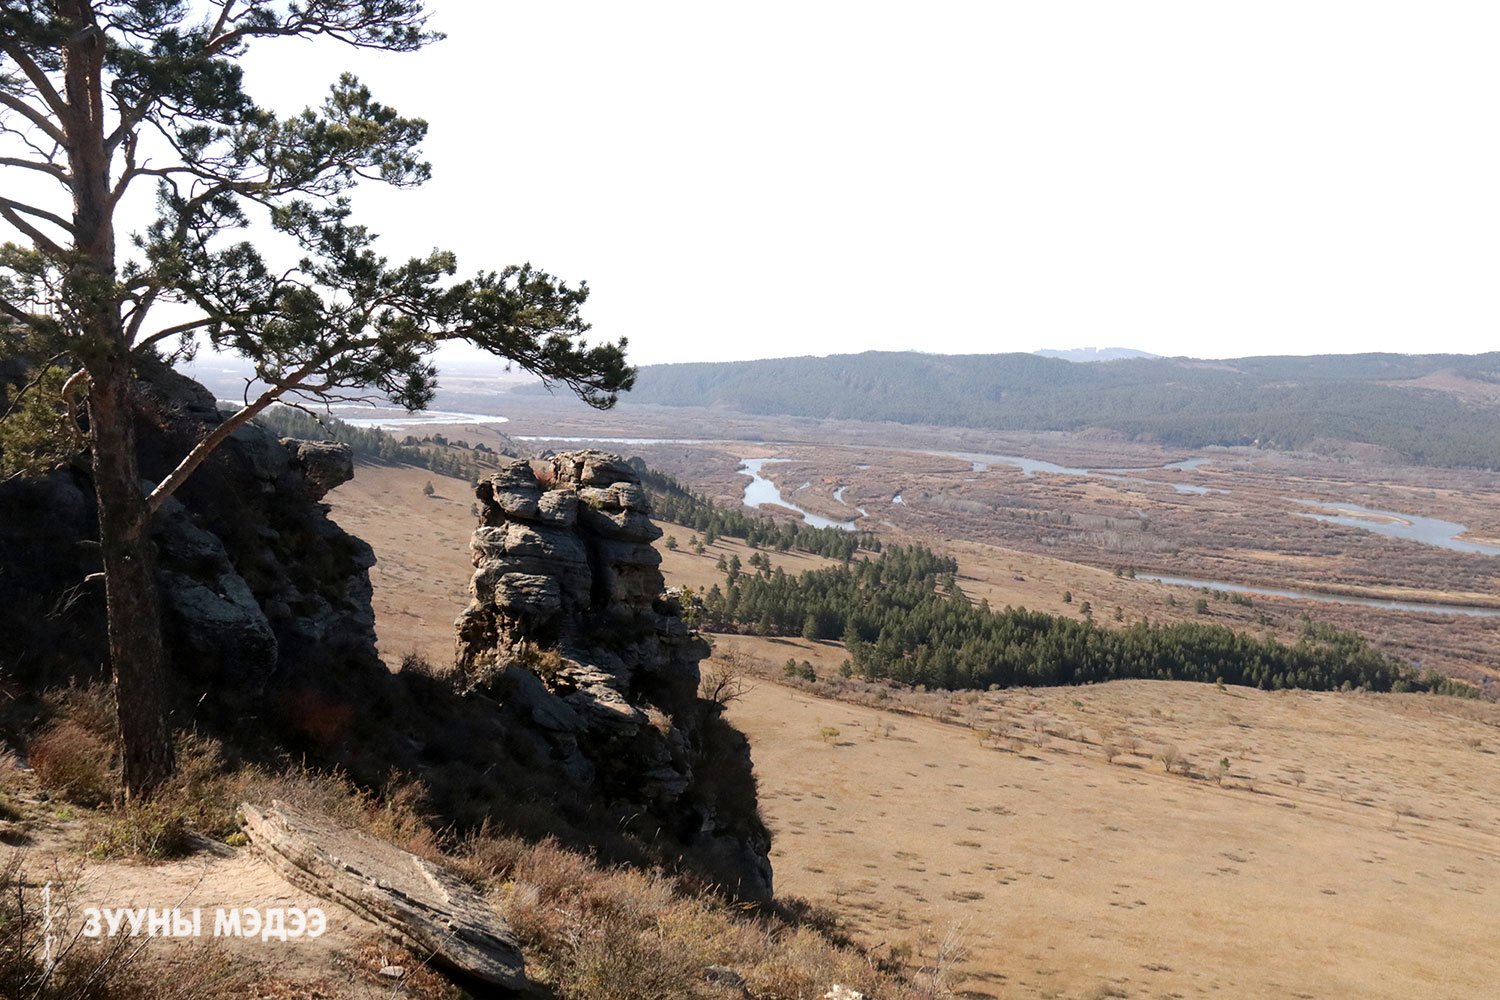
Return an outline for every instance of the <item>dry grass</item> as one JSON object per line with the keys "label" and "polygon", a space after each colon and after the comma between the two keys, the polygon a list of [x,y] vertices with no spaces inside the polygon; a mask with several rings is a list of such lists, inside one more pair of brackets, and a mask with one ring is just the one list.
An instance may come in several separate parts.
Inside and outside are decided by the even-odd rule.
{"label": "dry grass", "polygon": [[[65,880],[86,885],[94,903],[109,905],[250,905],[283,897],[288,890],[272,871],[243,851],[201,853],[184,860],[166,860],[201,844],[185,831],[241,843],[233,804],[243,798],[279,798],[314,808],[450,867],[489,895],[523,940],[532,974],[563,1000],[652,1000],[665,997],[725,998],[724,986],[704,978],[709,965],[734,969],[761,999],[821,996],[832,982],[850,983],[890,1000],[943,994],[917,990],[879,967],[869,956],[838,941],[827,916],[793,907],[782,913],[752,913],[660,870],[606,866],[549,838],[538,843],[482,827],[457,840],[433,829],[425,816],[421,786],[395,779],[381,796],[361,789],[339,776],[227,767],[211,742],[196,737],[183,743],[179,779],[151,803],[119,812],[104,809],[96,819],[91,858]],[[278,973],[256,977],[251,995],[280,999],[350,995],[330,963],[347,966],[367,996],[389,987],[395,995],[435,999],[461,996],[420,962],[387,946],[367,945],[349,961],[330,953],[303,959],[295,974]],[[155,941],[141,957],[141,968],[174,967],[199,953],[181,941]],[[157,994],[131,992],[135,978],[122,978],[112,992],[42,993],[39,997],[134,998]],[[183,840],[166,851],[154,831],[167,821]],[[116,864],[119,857],[164,862],[151,870]],[[211,990],[159,994],[168,997],[246,995]],[[405,971],[400,980],[377,977],[378,968],[397,965]],[[244,966],[235,964],[232,981],[245,988]],[[112,954],[123,954],[126,946],[118,941]]]}
{"label": "dry grass", "polygon": [[[95,941],[76,933],[57,935],[73,905],[66,888],[71,882],[54,872],[27,871],[22,853],[14,852],[0,866],[0,996],[17,1000],[218,1000],[244,996],[255,969],[249,962],[235,961],[205,943],[161,945],[151,939],[114,938]],[[49,910],[43,903],[43,881],[56,885],[47,902],[56,924],[48,923]],[[54,966],[44,962],[48,947]]]}
{"label": "dry grass", "polygon": [[25,785],[24,775],[16,755],[8,751],[0,751],[0,823],[15,823],[25,819],[25,810],[20,798]]}
{"label": "dry grass", "polygon": [[713,897],[694,893],[658,872],[601,867],[549,840],[537,844],[479,838],[467,844],[459,862],[472,874],[481,874],[533,960],[539,959],[549,982],[562,1000],[646,1000],[734,996],[704,974],[713,966],[740,977],[755,997],[770,1000],[821,996],[835,981],[890,1000],[936,995],[882,971],[869,955],[834,942],[813,924],[766,915],[750,916]]}
{"label": "dry grass", "polygon": [[[807,689],[761,680],[728,713],[752,740],[780,889],[834,906],[860,942],[925,941],[913,965],[930,965],[940,946],[926,932],[962,924],[967,942],[965,996],[1073,997],[1108,988],[1130,996],[1236,996],[1489,997],[1488,970],[1500,964],[1500,758],[1471,744],[1500,730],[1500,706],[1432,696],[1267,692],[1137,680],[1086,687],[947,694],[894,691],[867,706],[812,697]],[[790,653],[763,638],[736,645],[746,657],[761,643],[766,677]],[[824,726],[841,731],[835,748],[820,739]],[[1159,758],[1176,750],[1169,775]]]}
{"label": "dry grass", "polygon": [[[361,788],[340,771],[317,771],[306,767],[275,771],[244,763],[231,763],[221,742],[192,732],[180,736],[176,748],[178,771],[152,799],[117,805],[117,775],[110,762],[117,750],[66,716],[43,731],[27,748],[38,785],[72,803],[90,807],[88,852],[96,858],[160,862],[187,855],[196,849],[198,837],[237,844],[240,835],[239,803],[280,799],[323,811],[347,823],[424,856],[436,854],[438,837],[428,822],[424,787],[393,772],[380,789]],[[4,760],[0,760],[0,800],[6,796]]]}
{"label": "dry grass", "polygon": [[74,804],[93,807],[109,802],[114,797],[118,781],[111,764],[114,749],[101,738],[71,719],[64,719],[49,727],[31,741],[27,749],[29,762],[42,787]]}

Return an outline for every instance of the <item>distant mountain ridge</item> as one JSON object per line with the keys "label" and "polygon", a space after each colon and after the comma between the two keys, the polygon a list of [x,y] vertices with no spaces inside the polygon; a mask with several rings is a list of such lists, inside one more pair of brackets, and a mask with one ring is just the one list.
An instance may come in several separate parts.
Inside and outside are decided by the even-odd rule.
{"label": "distant mountain ridge", "polygon": [[1163,356],[1131,348],[1115,347],[1090,347],[1070,349],[1045,349],[1031,352],[1037,356],[1079,363],[1088,363],[1140,358],[1159,358]]}
{"label": "distant mountain ridge", "polygon": [[1281,449],[1304,449],[1339,442],[1373,445],[1420,464],[1500,469],[1500,355],[1412,355],[1380,354],[1252,357],[1239,359],[1127,358],[1104,364],[1081,364],[1030,354],[937,355],[914,352],[866,352],[857,355],[645,366],[628,401],[673,406],[708,406],[755,414],[865,420],[1012,430],[1080,430],[1096,426],[1173,446],[1250,445]]}

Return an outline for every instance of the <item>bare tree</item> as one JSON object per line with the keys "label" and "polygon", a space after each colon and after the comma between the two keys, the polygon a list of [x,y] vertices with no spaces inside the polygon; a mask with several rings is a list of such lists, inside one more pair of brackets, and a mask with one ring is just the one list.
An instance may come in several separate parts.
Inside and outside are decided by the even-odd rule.
{"label": "bare tree", "polygon": [[717,712],[721,713],[730,705],[754,688],[745,681],[743,667],[736,653],[727,652],[707,661],[701,668],[699,693],[701,697],[714,705]]}

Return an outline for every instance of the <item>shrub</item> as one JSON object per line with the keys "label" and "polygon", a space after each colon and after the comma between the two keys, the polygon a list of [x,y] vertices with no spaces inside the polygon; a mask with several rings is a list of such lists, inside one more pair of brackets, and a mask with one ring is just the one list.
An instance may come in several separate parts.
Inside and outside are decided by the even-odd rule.
{"label": "shrub", "polygon": [[610,998],[614,1000],[656,1000],[667,997],[691,997],[698,993],[706,963],[684,939],[668,940],[664,928],[654,921],[643,922],[629,914],[611,914],[585,926],[564,963],[559,977],[563,995],[572,998]]}
{"label": "shrub", "polygon": [[95,807],[110,800],[117,785],[111,766],[111,748],[101,739],[71,719],[64,719],[45,730],[30,742],[28,749],[28,758],[39,783],[46,789],[77,805]]}
{"label": "shrub", "polygon": [[172,859],[189,853],[192,845],[192,834],[187,810],[171,797],[160,797],[143,802],[131,802],[105,826],[92,851],[96,856],[109,858],[126,857],[155,861]]}
{"label": "shrub", "polygon": [[106,743],[113,745],[118,742],[118,718],[113,686],[106,682],[75,684],[49,690],[42,697],[55,718],[71,720]]}
{"label": "shrub", "polygon": [[721,712],[730,704],[743,696],[749,688],[744,678],[742,665],[739,657],[730,653],[712,659],[703,664],[700,669],[699,696],[713,705],[715,710]]}
{"label": "shrub", "polygon": [[433,678],[441,676],[441,672],[421,653],[414,651],[408,651],[401,656],[398,672]]}
{"label": "shrub", "polygon": [[0,752],[0,821],[16,821],[23,818],[23,813],[18,803],[18,799],[21,786],[21,773],[16,756],[9,752]]}
{"label": "shrub", "polygon": [[490,881],[500,881],[509,877],[521,859],[533,847],[528,842],[517,837],[496,834],[487,818],[482,825],[461,838],[451,851],[452,866],[456,872],[479,887]]}

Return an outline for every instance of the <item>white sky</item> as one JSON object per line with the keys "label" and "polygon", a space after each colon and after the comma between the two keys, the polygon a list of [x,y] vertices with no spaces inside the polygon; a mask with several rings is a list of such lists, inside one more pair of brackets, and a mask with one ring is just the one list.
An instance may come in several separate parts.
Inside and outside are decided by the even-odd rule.
{"label": "white sky", "polygon": [[1105,345],[1207,357],[1372,350],[1476,352],[1495,348],[1500,316],[1500,4],[1445,2],[906,2],[662,2],[431,0],[435,25],[451,37],[420,55],[361,55],[333,45],[268,42],[251,61],[251,89],[279,108],[316,99],[341,68],[355,69],[383,100],[430,121],[434,181],[416,193],[366,189],[356,202],[392,256],[450,246],[469,270],[525,260],[594,288],[587,314],[600,337],[628,336],[637,364],[908,348],[953,353]]}

